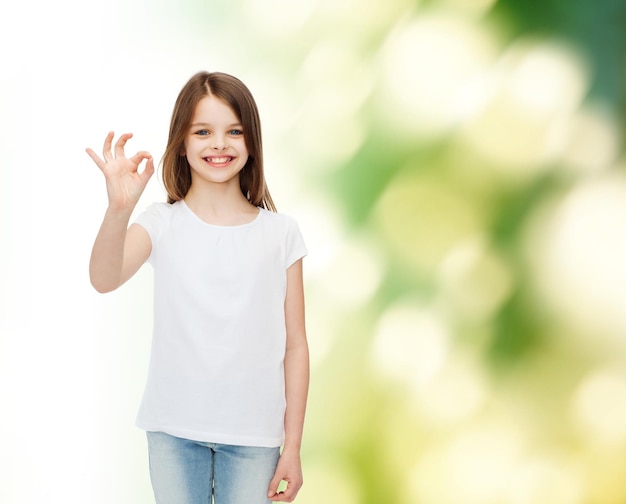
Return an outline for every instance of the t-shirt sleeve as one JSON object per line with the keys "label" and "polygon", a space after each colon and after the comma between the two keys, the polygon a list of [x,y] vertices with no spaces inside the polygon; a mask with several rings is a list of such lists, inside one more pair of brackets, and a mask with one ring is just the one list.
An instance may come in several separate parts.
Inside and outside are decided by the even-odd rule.
{"label": "t-shirt sleeve", "polygon": [[166,208],[165,207],[166,203],[153,203],[138,215],[134,221],[134,223],[143,227],[149,234],[152,244],[152,250],[154,250],[155,245],[158,241],[159,236],[163,225],[164,216]]}
{"label": "t-shirt sleeve", "polygon": [[288,220],[288,225],[286,247],[286,268],[288,268],[298,260],[306,256],[308,252],[298,224],[293,218],[289,217]]}

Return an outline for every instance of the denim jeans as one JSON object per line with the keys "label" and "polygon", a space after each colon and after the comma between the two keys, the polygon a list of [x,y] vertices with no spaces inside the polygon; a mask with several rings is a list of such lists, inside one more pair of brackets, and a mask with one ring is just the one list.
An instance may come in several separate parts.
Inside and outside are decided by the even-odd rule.
{"label": "denim jeans", "polygon": [[271,502],[267,497],[270,482],[274,474],[279,456],[279,448],[247,447],[193,441],[175,437],[161,432],[147,432],[148,441],[150,472],[151,481],[157,504],[245,504],[267,504]]}

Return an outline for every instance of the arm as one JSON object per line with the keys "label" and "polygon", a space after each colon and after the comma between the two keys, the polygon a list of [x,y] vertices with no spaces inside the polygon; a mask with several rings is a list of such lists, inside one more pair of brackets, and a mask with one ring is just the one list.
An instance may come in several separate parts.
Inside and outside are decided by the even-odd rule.
{"label": "arm", "polygon": [[[292,502],[295,498],[303,483],[300,454],[309,382],[309,354],[305,326],[304,294],[302,272],[302,260],[300,259],[287,270],[287,291],[285,305],[285,311],[287,338],[284,363],[285,369],[286,402],[285,423],[285,441],[275,474],[270,484],[268,497],[276,502]],[[284,492],[277,493],[277,489],[281,480],[287,481],[287,487]]]}
{"label": "arm", "polygon": [[[131,158],[125,158],[124,147],[133,134],[122,134],[115,145],[114,156],[110,150],[114,133],[110,132],[105,139],[102,159],[95,154],[93,150],[87,149],[89,155],[105,176],[109,204],[92,250],[89,270],[91,283],[98,292],[109,292],[120,286],[134,274],[148,257],[151,250],[151,242],[148,234],[141,226],[134,225],[128,228],[129,219],[149,179],[154,172],[152,157],[148,152],[139,152]],[[145,169],[139,174],[137,167],[146,159]]]}
{"label": "arm", "polygon": [[91,283],[98,292],[103,293],[113,291],[124,283],[137,272],[139,268],[149,257],[151,250],[151,240],[146,230],[139,225],[133,224],[127,230],[130,214],[113,212],[108,209],[106,213],[92,250],[89,269]]}

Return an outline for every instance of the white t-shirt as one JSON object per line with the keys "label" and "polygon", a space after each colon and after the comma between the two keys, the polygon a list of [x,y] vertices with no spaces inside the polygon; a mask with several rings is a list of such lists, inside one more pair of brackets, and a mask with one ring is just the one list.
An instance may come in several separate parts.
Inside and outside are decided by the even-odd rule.
{"label": "white t-shirt", "polygon": [[135,220],[150,234],[152,249],[148,262],[154,267],[154,331],[147,384],[137,418],[137,426],[148,431],[159,431],[192,440],[249,446],[279,447],[284,441],[285,389],[283,365],[286,339],[284,305],[286,290],[286,269],[307,253],[298,225],[293,218],[260,208],[258,216],[250,223],[234,226],[211,225],[201,220],[182,200],[173,204],[153,203]]}

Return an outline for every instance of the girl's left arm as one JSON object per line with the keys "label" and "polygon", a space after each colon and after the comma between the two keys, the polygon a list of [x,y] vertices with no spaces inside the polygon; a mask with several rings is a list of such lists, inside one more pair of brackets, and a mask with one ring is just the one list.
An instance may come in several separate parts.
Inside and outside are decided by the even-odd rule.
{"label": "girl's left arm", "polygon": [[[270,484],[268,497],[275,502],[292,502],[295,498],[303,483],[300,455],[309,382],[309,355],[305,325],[304,293],[302,267],[302,258],[288,268],[287,273],[287,288],[285,304],[286,335],[287,333],[285,360],[284,358],[286,397],[285,426],[285,441],[275,474]],[[287,482],[287,488],[278,494],[277,488],[282,479]]]}

